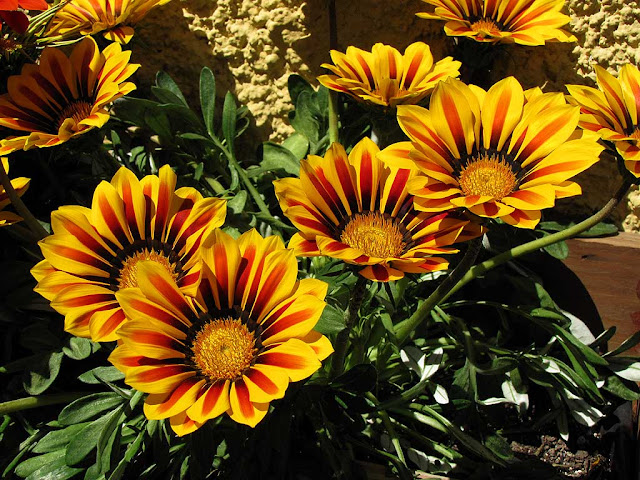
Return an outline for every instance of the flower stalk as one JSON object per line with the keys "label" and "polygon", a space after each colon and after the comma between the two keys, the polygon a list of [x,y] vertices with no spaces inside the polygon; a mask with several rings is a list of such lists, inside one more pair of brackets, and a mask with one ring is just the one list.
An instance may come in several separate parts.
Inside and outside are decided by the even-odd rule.
{"label": "flower stalk", "polygon": [[0,403],[0,415],[3,415],[24,410],[59,404],[66,404],[83,397],[87,395],[87,392],[68,392],[70,393],[65,393],[37,396],[32,396]]}
{"label": "flower stalk", "polygon": [[445,300],[472,280],[501,265],[511,260],[521,256],[546,247],[558,242],[573,238],[606,219],[624,197],[632,184],[626,178],[614,196],[595,214],[581,222],[571,227],[561,231],[527,243],[520,245],[491,258],[471,268],[441,300]]}
{"label": "flower stalk", "polygon": [[22,201],[12,185],[7,173],[4,168],[1,161],[0,163],[0,182],[17,212],[24,220],[28,227],[38,240],[42,239],[49,235],[48,233]]}
{"label": "flower stalk", "polygon": [[366,291],[367,279],[359,275],[353,289],[350,301],[347,309],[345,313],[345,328],[339,332],[334,343],[334,352],[332,356],[332,360],[330,372],[330,378],[335,378],[344,372],[345,361],[349,340],[350,334],[359,316],[359,311]]}
{"label": "flower stalk", "polygon": [[454,288],[469,270],[475,261],[480,250],[481,246],[481,238],[477,238],[469,242],[468,248],[462,259],[450,274],[422,304],[418,308],[410,318],[400,323],[396,327],[396,336],[398,345],[404,344],[417,326],[425,320],[433,308],[448,296],[449,292]]}

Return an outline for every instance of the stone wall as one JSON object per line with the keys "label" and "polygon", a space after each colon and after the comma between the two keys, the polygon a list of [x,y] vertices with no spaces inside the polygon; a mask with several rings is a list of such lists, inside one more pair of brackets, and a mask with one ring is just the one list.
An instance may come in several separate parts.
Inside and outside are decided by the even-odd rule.
{"label": "stone wall", "polygon": [[[286,87],[289,73],[299,73],[314,83],[316,76],[322,73],[321,63],[328,61],[329,47],[328,22],[325,0],[174,0],[169,4],[154,11],[140,24],[134,45],[134,59],[143,64],[137,80],[144,85],[151,84],[156,71],[162,69],[175,78],[189,98],[197,99],[198,76],[201,67],[207,65],[214,71],[220,91],[231,90],[253,115],[253,131],[259,140],[283,138],[291,129],[286,120],[286,113],[292,109]],[[615,72],[624,63],[640,64],[640,2],[620,0],[568,0],[566,8],[572,19],[569,29],[579,38],[577,44],[551,44],[544,47],[509,46],[506,54],[500,57],[492,73],[493,82],[512,74],[526,87],[544,86],[546,91],[563,91],[566,83],[594,84],[591,64],[595,62]],[[414,13],[432,9],[419,0],[337,0],[339,48],[343,50],[350,45],[368,49],[376,42],[388,43],[401,50],[414,41],[422,40],[431,45],[436,60],[450,52],[452,42],[442,33],[443,22],[418,19]],[[585,189],[585,196],[560,203],[559,211],[580,216],[593,212],[606,200],[620,180],[613,162],[603,161],[577,179]],[[640,227],[640,192],[631,193],[627,205],[620,205],[615,218],[624,228],[637,231]]]}

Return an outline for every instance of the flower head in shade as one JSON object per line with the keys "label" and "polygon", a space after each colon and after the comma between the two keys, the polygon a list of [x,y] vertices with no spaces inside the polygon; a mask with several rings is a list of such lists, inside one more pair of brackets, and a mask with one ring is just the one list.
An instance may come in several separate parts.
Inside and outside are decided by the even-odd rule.
{"label": "flower head in shade", "polygon": [[402,278],[405,273],[422,273],[448,268],[448,261],[435,255],[458,252],[446,246],[481,233],[468,222],[445,213],[436,215],[415,211],[412,196],[408,192],[408,184],[416,174],[415,168],[386,167],[377,157],[379,149],[370,139],[365,138],[356,145],[348,156],[341,145],[334,142],[324,157],[310,156],[301,162],[301,178],[286,178],[274,182],[276,194],[284,213],[300,231],[292,237],[289,246],[302,256],[322,255],[337,258],[360,267],[359,274],[374,281],[388,281]]}
{"label": "flower head in shade", "polygon": [[109,360],[125,374],[125,382],[138,390],[149,393],[143,408],[148,419],[168,419],[177,435],[189,434],[207,421],[226,412],[233,420],[253,427],[264,418],[272,400],[282,398],[290,382],[300,381],[312,375],[333,350],[327,338],[313,330],[324,308],[327,284],[315,279],[297,280],[298,269],[295,255],[276,237],[262,238],[254,229],[235,239],[217,229],[202,243],[202,278],[195,300],[184,296],[166,270],[156,264],[144,262],[138,270],[138,288],[121,291],[116,295],[130,320],[118,332],[122,341]]}
{"label": "flower head in shade", "polygon": [[171,0],[70,0],[55,14],[44,36],[53,37],[72,38],[82,36],[93,35],[101,32],[107,40],[125,44],[130,41],[134,33],[133,27],[153,8],[167,3]]}
{"label": "flower head in shade", "polygon": [[[9,196],[2,185],[0,185],[0,226],[10,225],[24,219],[18,215],[8,211],[4,211],[4,208],[10,204]],[[21,197],[26,192],[29,186],[30,179],[23,177],[11,179],[11,184],[19,197]],[[9,169],[9,165],[8,158],[2,157],[0,160],[5,172],[8,173]]]}
{"label": "flower head in shade", "polygon": [[214,198],[204,198],[193,188],[185,187],[175,190],[177,177],[168,165],[159,170],[159,176],[149,175],[140,180],[129,170],[121,168],[109,183],[104,181],[96,187],[91,208],[76,206],[64,206],[52,213],[51,222],[53,234],[39,242],[45,259],[34,267],[32,273],[38,282],[35,290],[52,302],[51,306],[65,317],[65,330],[76,336],[89,337],[96,341],[111,341],[117,339],[116,331],[126,319],[115,295],[119,290],[138,286],[137,272],[140,261],[151,261],[167,272],[184,292],[194,292],[199,276],[198,249],[204,235],[223,224],[226,213],[226,201]]}
{"label": "flower head in shade", "polygon": [[45,0],[0,0],[0,19],[14,31],[19,34],[25,33],[29,25],[29,19],[25,13],[21,10],[37,10],[35,11],[47,10],[49,6]]}
{"label": "flower head in shade", "polygon": [[406,49],[404,55],[393,47],[379,43],[374,45],[370,53],[352,46],[348,47],[346,53],[331,50],[331,57],[334,64],[322,64],[324,68],[330,69],[333,75],[325,75],[318,77],[318,81],[327,88],[348,94],[358,100],[377,105],[394,107],[400,104],[416,104],[429,94],[440,80],[449,77],[458,77],[461,63],[447,57],[435,63],[428,44],[420,42],[409,45]]}
{"label": "flower head in shade", "polygon": [[516,227],[533,228],[540,221],[542,209],[553,207],[556,199],[581,194],[581,187],[568,179],[595,164],[603,148],[594,133],[577,131],[579,108],[567,104],[561,93],[542,93],[538,88],[525,93],[516,78],[510,77],[497,83],[486,92],[478,87],[455,80],[440,83],[432,95],[429,110],[412,105],[398,108],[398,122],[411,141],[393,145],[380,155],[386,163],[403,165],[411,159],[423,174],[409,184],[410,192],[416,196],[416,209],[433,212],[462,207],[481,217],[498,218]]}
{"label": "flower head in shade", "polygon": [[596,72],[599,89],[578,85],[566,85],[570,94],[568,98],[569,102],[580,107],[581,114],[579,124],[584,129],[597,132],[603,140],[613,142],[618,152],[623,159],[628,170],[636,177],[640,177],[640,73],[637,67],[627,64],[621,68],[617,79],[600,66],[594,66]]}
{"label": "flower head in shade", "polygon": [[570,22],[569,16],[561,13],[565,0],[422,0],[426,3],[435,6],[434,13],[417,13],[420,18],[443,20],[447,22],[444,27],[446,35],[467,37],[479,42],[501,42],[528,45],[543,45],[547,42],[576,42],[576,37],[560,28]]}
{"label": "flower head in shade", "polygon": [[76,45],[69,57],[56,48],[47,47],[43,50],[39,64],[28,64],[23,67],[21,74],[9,77],[6,94],[0,96],[0,125],[13,130],[16,134],[0,140],[0,154],[6,154],[16,150],[55,146],[89,130],[104,125],[110,117],[105,105],[135,89],[135,84],[124,81],[135,72],[140,65],[129,64],[130,52],[123,52],[119,44],[111,44],[101,52],[92,38],[87,37]]}

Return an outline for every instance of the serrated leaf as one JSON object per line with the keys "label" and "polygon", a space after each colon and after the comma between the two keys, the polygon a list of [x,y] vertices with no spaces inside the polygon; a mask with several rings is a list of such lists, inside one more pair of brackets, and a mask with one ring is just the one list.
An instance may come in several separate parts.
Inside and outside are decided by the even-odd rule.
{"label": "serrated leaf", "polygon": [[67,345],[62,348],[62,352],[68,357],[74,360],[82,360],[90,356],[92,352],[93,352],[100,348],[99,344],[94,343],[90,339],[78,337],[70,337],[67,343]]}
{"label": "serrated leaf", "polygon": [[212,71],[207,67],[205,67],[201,70],[199,88],[200,100],[201,108],[205,126],[210,136],[215,136],[215,127],[214,123],[215,113],[216,88],[215,77]]}
{"label": "serrated leaf", "polygon": [[90,419],[105,411],[109,410],[123,403],[123,398],[117,394],[112,392],[100,392],[83,397],[66,406],[60,413],[58,417],[58,422],[62,425],[70,425],[79,423]]}
{"label": "serrated leaf", "polygon": [[32,451],[35,453],[46,453],[55,451],[63,448],[72,440],[75,435],[87,426],[91,422],[86,422],[78,424],[71,425],[63,429],[51,431],[42,438],[35,446]]}
{"label": "serrated leaf", "polygon": [[156,85],[161,88],[169,91],[179,98],[183,105],[188,106],[188,105],[184,96],[180,89],[173,79],[167,73],[163,71],[159,71],[156,75]]}
{"label": "serrated leaf", "polygon": [[24,390],[31,395],[39,395],[48,389],[58,376],[62,360],[64,354],[60,351],[55,351],[43,355],[31,370],[25,372],[23,383]]}
{"label": "serrated leaf", "polygon": [[341,332],[345,327],[345,322],[344,313],[331,305],[327,304],[324,309],[320,318],[314,329],[315,330],[325,335]]}

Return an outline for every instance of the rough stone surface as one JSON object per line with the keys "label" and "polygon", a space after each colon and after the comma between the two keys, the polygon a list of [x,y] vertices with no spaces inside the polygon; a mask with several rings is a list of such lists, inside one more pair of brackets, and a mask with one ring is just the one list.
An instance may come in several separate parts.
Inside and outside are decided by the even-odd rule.
{"label": "rough stone surface", "polygon": [[[220,91],[231,90],[250,110],[253,120],[253,132],[258,140],[281,139],[291,132],[285,116],[292,109],[286,86],[289,73],[299,73],[312,82],[322,71],[320,64],[329,60],[329,42],[326,0],[175,0],[154,11],[143,21],[135,38],[134,59],[143,64],[137,80],[144,86],[151,84],[156,71],[162,69],[172,75],[196,106],[198,77],[201,66],[207,65],[214,71]],[[578,44],[551,44],[544,47],[508,46],[497,60],[490,79],[496,81],[508,75],[515,75],[525,87],[544,86],[546,91],[563,91],[566,83],[595,84],[591,64],[595,62],[615,73],[620,66],[628,62],[640,64],[640,2],[624,0],[567,0],[565,10],[572,18],[569,28],[578,38]],[[368,49],[378,41],[390,44],[401,50],[414,41],[421,40],[430,44],[436,59],[451,53],[452,41],[443,34],[443,22],[423,20],[415,17],[415,13],[432,8],[418,0],[386,2],[378,0],[337,0],[339,48],[343,51],[349,44]],[[578,178],[586,194],[579,199],[561,203],[560,211],[582,217],[600,207],[620,181],[614,162],[604,161]],[[640,227],[640,195],[636,190],[616,213],[616,219],[625,229],[638,231]]]}

